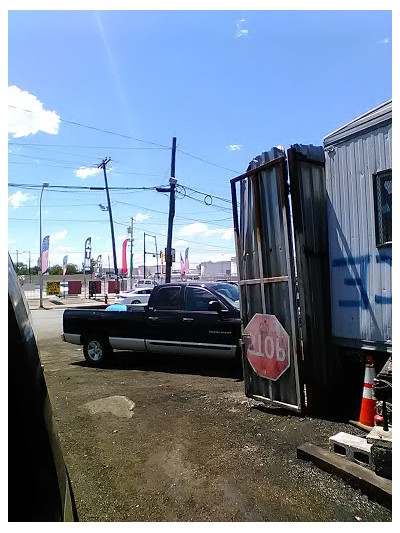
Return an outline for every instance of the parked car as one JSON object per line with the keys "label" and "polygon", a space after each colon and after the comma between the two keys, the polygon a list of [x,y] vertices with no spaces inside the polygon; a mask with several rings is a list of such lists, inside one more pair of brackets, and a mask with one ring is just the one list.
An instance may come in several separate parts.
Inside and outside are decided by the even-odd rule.
{"label": "parked car", "polygon": [[140,279],[136,281],[135,286],[137,288],[148,288],[153,287],[158,284],[153,280],[149,279]]}
{"label": "parked car", "polygon": [[115,300],[116,303],[125,304],[147,304],[153,289],[151,288],[144,289],[134,289],[122,292],[118,294]]}
{"label": "parked car", "polygon": [[238,364],[238,371],[241,366],[241,325],[238,288],[228,283],[171,283],[156,286],[151,293],[148,304],[141,309],[131,305],[117,305],[112,309],[67,309],[63,315],[63,330],[62,339],[66,342],[83,346],[83,353],[87,361],[94,366],[105,366],[110,360],[114,349],[162,353],[178,355],[193,355],[235,358]]}

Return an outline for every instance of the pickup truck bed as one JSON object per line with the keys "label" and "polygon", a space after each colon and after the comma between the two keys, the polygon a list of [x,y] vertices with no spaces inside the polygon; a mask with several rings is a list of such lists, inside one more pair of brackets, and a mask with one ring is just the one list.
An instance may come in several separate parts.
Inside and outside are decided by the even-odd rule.
{"label": "pickup truck bed", "polygon": [[129,305],[127,311],[120,311],[100,309],[87,309],[65,310],[63,318],[63,340],[74,344],[83,345],[85,358],[94,366],[102,366],[110,361],[113,349],[176,354],[176,355],[209,355],[223,357],[236,357],[240,351],[241,324],[238,306],[238,292],[237,287],[227,283],[181,283],[156,286],[151,294],[148,305],[142,310]]}

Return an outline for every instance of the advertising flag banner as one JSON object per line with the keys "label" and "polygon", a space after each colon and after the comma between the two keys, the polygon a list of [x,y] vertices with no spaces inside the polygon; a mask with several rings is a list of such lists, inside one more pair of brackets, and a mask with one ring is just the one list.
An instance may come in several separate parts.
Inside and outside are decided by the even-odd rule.
{"label": "advertising flag banner", "polygon": [[64,256],[63,261],[63,274],[61,275],[65,276],[67,267],[68,257],[69,256]]}
{"label": "advertising flag banner", "polygon": [[181,275],[184,276],[185,274],[185,263],[182,257],[182,253],[180,253],[180,255]]}
{"label": "advertising flag banner", "polygon": [[189,260],[188,256],[189,252],[189,248],[186,248],[185,253],[185,260],[184,265],[185,273],[188,274],[189,272]]}
{"label": "advertising flag banner", "polygon": [[122,254],[122,263],[123,261],[122,270],[122,275],[126,274],[128,269],[127,268],[127,264],[126,253],[127,245],[129,241],[129,239],[125,239],[123,243]]}
{"label": "advertising flag banner", "polygon": [[49,263],[49,240],[50,236],[46,236],[43,240],[42,245],[41,255],[41,259],[42,273],[44,273],[47,271]]}
{"label": "advertising flag banner", "polygon": [[101,274],[102,268],[102,255],[100,255],[97,257],[96,264],[96,274]]}
{"label": "advertising flag banner", "polygon": [[85,246],[84,265],[84,273],[90,273],[91,267],[91,237],[86,238]]}

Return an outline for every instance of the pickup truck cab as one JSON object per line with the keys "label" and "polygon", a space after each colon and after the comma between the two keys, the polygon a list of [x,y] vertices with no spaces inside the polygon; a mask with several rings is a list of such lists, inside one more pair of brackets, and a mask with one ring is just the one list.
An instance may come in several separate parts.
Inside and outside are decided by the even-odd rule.
{"label": "pickup truck cab", "polygon": [[146,352],[167,353],[186,356],[195,355],[240,358],[241,322],[239,308],[239,296],[237,286],[226,283],[173,283],[155,286],[151,294],[147,306],[143,309],[127,306],[128,311],[119,311],[100,309],[67,309],[63,316],[63,341],[83,346],[84,356],[88,362],[95,366],[102,366],[108,363],[114,349]]}

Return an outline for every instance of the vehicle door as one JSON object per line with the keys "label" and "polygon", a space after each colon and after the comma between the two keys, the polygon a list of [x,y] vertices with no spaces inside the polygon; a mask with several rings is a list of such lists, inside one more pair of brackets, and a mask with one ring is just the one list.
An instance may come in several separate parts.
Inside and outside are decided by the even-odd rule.
{"label": "vehicle door", "polygon": [[[196,287],[186,286],[184,297],[184,307],[181,318],[182,328],[182,353],[185,355],[204,355],[233,357],[235,353],[237,341],[235,343],[234,338],[232,324],[229,318],[231,313],[227,306],[219,300],[217,296],[207,289],[202,287]],[[220,311],[209,311],[209,304],[213,301],[220,301]]]}
{"label": "vehicle door", "polygon": [[152,303],[148,310],[148,315],[147,342],[146,342],[148,350],[152,352],[163,353],[181,354],[180,332],[181,328],[181,287],[176,285],[169,284],[159,288]]}

